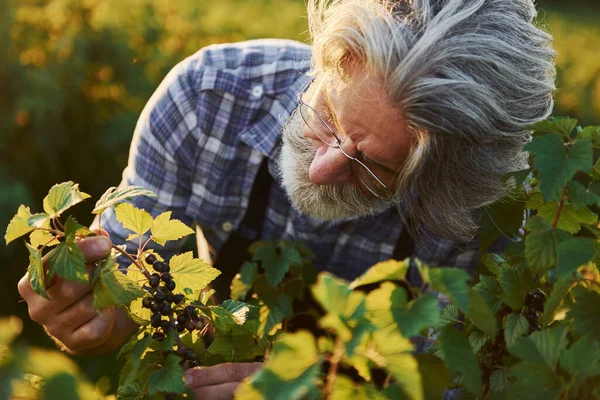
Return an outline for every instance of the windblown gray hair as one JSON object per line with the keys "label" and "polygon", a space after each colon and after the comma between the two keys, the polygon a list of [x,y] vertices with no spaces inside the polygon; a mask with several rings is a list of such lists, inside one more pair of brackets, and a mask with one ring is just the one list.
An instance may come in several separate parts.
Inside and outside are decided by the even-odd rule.
{"label": "windblown gray hair", "polygon": [[313,66],[315,73],[333,74],[343,78],[351,65],[358,63],[382,83],[389,101],[397,106],[417,140],[398,178],[397,200],[406,203],[412,234],[424,228],[446,239],[464,241],[472,239],[478,228],[477,211],[509,193],[510,185],[500,178],[507,173],[527,168],[527,157],[521,148],[531,137],[528,126],[548,117],[553,107],[553,93],[555,89],[555,52],[552,48],[552,37],[532,23],[537,11],[531,0],[308,0],[308,17],[313,49]]}

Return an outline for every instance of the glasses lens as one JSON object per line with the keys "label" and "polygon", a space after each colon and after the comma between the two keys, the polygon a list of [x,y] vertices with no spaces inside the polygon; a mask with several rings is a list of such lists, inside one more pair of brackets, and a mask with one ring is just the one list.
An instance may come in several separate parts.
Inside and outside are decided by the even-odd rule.
{"label": "glasses lens", "polygon": [[391,201],[393,196],[389,189],[371,172],[367,168],[364,164],[361,163],[357,160],[353,160],[352,165],[353,173],[357,176],[361,183],[372,193],[377,197],[382,200]]}
{"label": "glasses lens", "polygon": [[302,117],[307,125],[316,136],[326,144],[333,147],[339,146],[335,137],[331,131],[325,123],[316,112],[315,110],[303,103],[300,106],[300,112]]}

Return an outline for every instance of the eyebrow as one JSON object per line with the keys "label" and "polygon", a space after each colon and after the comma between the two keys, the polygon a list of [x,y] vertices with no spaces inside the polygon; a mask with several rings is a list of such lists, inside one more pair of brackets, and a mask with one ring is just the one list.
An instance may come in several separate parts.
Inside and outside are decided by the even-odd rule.
{"label": "eyebrow", "polygon": [[[328,112],[332,117],[335,128],[339,131],[344,132],[344,130],[342,129],[330,99],[328,91],[324,84],[323,90],[325,102]],[[397,173],[397,170],[389,167],[379,162],[372,159],[361,152],[363,158],[370,161],[375,164],[395,174]],[[344,133],[345,136],[349,136],[348,135]]]}

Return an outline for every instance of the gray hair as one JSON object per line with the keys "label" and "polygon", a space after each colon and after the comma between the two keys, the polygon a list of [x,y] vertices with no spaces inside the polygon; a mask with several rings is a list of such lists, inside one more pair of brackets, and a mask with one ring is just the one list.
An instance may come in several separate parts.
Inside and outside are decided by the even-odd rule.
{"label": "gray hair", "polygon": [[532,23],[537,11],[530,0],[308,0],[309,28],[313,43],[313,68],[315,73],[334,74],[344,78],[351,64],[357,63],[381,82],[388,98],[401,112],[411,131],[416,134],[416,142],[398,177],[397,200],[404,204],[413,228],[424,228],[446,239],[464,241],[472,239],[478,228],[477,210],[499,199],[509,192],[511,185],[502,180],[502,175],[527,168],[527,157],[522,148],[531,137],[528,126],[549,116],[553,107],[553,93],[555,89],[555,52],[552,48],[552,37]]}

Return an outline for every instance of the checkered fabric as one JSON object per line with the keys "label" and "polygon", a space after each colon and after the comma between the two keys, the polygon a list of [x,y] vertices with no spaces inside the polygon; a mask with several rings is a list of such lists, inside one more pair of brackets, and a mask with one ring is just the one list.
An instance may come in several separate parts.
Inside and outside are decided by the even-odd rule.
{"label": "checkered fabric", "polygon": [[[261,239],[278,238],[304,242],[316,255],[316,266],[348,280],[355,278],[377,262],[390,259],[403,224],[396,208],[392,207],[377,215],[340,222],[320,222],[300,214],[290,203],[280,183],[278,165],[281,142],[281,128],[297,105],[297,97],[311,79],[306,74],[310,67],[310,49],[307,45],[288,40],[267,39],[206,47],[178,64],[161,83],[142,113],[134,133],[128,165],[123,174],[122,185],[138,185],[157,192],[158,198],[136,197],[132,203],[155,216],[168,210],[172,211],[172,218],[178,218],[188,224],[195,222],[201,226],[210,245],[218,250],[242,220],[248,203],[252,185],[263,157],[269,157],[269,170],[275,181],[272,186]],[[429,235],[415,250],[415,256],[430,265],[459,267],[471,271],[478,262],[478,240],[467,243],[458,244]],[[129,234],[116,219],[113,212],[107,211],[102,218],[103,227],[109,231],[115,243],[123,243]],[[177,251],[179,243],[169,242],[160,252],[168,257]]]}

